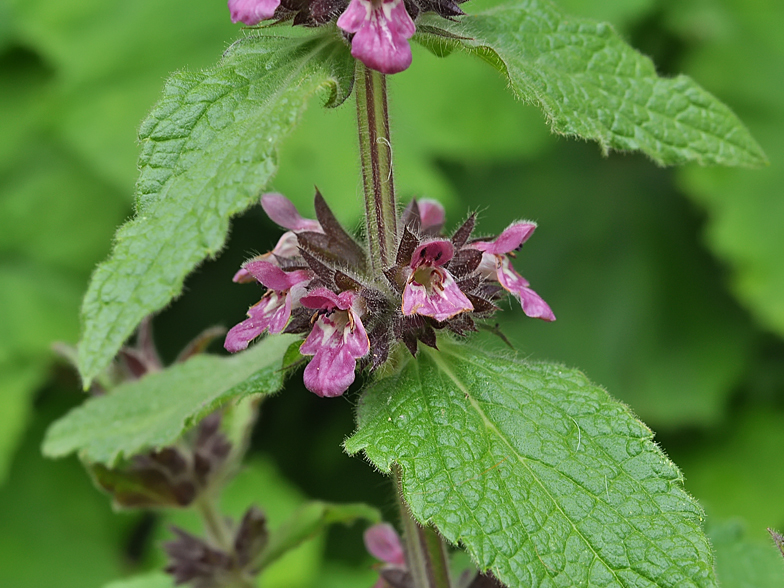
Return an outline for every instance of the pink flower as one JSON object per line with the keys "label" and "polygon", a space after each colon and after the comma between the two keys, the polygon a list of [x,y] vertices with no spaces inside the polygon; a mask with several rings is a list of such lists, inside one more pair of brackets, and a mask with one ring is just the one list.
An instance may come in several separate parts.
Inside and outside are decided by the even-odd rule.
{"label": "pink flower", "polygon": [[319,311],[310,333],[300,348],[301,354],[314,356],[305,369],[303,377],[305,385],[309,390],[322,397],[334,397],[343,394],[355,379],[356,360],[365,356],[370,351],[370,342],[360,317],[360,298],[352,291],[344,291],[338,295],[325,288],[317,288],[299,301],[302,305]]}
{"label": "pink flower", "polygon": [[514,270],[507,255],[521,246],[532,234],[537,226],[533,223],[527,222],[518,222],[509,226],[494,240],[489,242],[479,241],[470,245],[483,253],[483,257],[478,270],[487,278],[497,280],[502,287],[518,298],[526,315],[533,318],[539,318],[549,321],[554,321],[555,317],[552,311],[545,301],[529,287],[529,282]]}
{"label": "pink flower", "polygon": [[255,25],[264,20],[272,18],[276,9],[280,5],[280,0],[228,0],[228,5],[233,23],[242,22],[249,26]]}
{"label": "pink flower", "polygon": [[407,40],[415,34],[415,25],[407,11],[403,0],[351,0],[349,6],[337,21],[337,26],[349,33],[355,33],[352,43],[351,53],[368,67],[386,74],[398,73],[408,68],[412,60],[411,50]]}
{"label": "pink flower", "polygon": [[421,230],[426,231],[433,229],[437,232],[442,228],[445,222],[445,209],[439,202],[431,199],[421,199],[417,201],[420,216]]}
{"label": "pink flower", "polygon": [[402,314],[409,316],[415,314],[431,317],[438,321],[444,321],[466,311],[472,311],[474,307],[455,281],[452,275],[442,266],[453,258],[454,252],[452,242],[445,240],[433,240],[419,245],[413,252],[409,268],[410,272],[403,291],[402,300]]}
{"label": "pink flower", "polygon": [[245,264],[243,268],[250,275],[269,289],[257,304],[250,308],[247,314],[249,318],[234,326],[227,334],[224,345],[229,352],[236,352],[247,348],[249,342],[266,330],[273,334],[282,332],[289,320],[293,306],[297,304],[305,292],[305,287],[311,278],[310,272],[306,270],[286,272],[268,261],[252,261]]}
{"label": "pink flower", "polygon": [[367,551],[376,558],[386,563],[382,568],[382,575],[373,588],[386,588],[390,585],[384,580],[383,571],[387,571],[391,569],[407,570],[404,550],[399,536],[393,527],[387,523],[379,523],[366,530],[364,534],[364,541]]}
{"label": "pink flower", "polygon": [[298,254],[299,249],[296,233],[306,231],[323,233],[323,229],[317,220],[303,218],[298,212],[295,206],[284,195],[277,193],[268,193],[261,196],[261,204],[268,217],[279,225],[289,230],[282,235],[273,250],[254,258],[244,265],[233,277],[233,281],[237,283],[248,283],[254,281],[254,277],[250,275],[246,268],[250,262],[265,261],[276,263],[275,257],[292,257]]}

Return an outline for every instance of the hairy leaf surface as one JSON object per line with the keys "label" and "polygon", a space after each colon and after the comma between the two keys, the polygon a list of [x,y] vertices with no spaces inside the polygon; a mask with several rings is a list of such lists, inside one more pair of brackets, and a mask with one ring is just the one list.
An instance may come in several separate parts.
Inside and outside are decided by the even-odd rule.
{"label": "hairy leaf surface", "polygon": [[143,317],[159,309],[180,293],[185,276],[206,257],[216,254],[224,244],[230,217],[252,203],[276,170],[276,147],[293,127],[308,98],[322,87],[331,90],[330,104],[340,103],[351,89],[354,63],[342,41],[331,31],[301,38],[276,37],[249,37],[234,44],[217,67],[200,73],[186,72],[175,74],[166,84],[163,98],[141,126],[142,152],[136,198],[136,217],[119,230],[111,258],[96,269],[82,307],[84,333],[79,349],[80,370],[86,385],[104,368]]}
{"label": "hairy leaf surface", "polygon": [[[609,24],[568,17],[547,0],[515,0],[476,14],[468,15],[453,23],[434,18],[420,21],[418,39],[441,54],[458,46],[486,60],[508,77],[513,91],[521,100],[539,104],[554,132],[598,141],[603,150],[640,150],[660,164],[679,164],[691,161],[706,164],[757,167],[767,162],[764,153],[731,110],[685,75],[669,79],[658,77],[653,62],[627,45]],[[428,26],[445,28],[450,37],[437,36]]]}
{"label": "hairy leaf surface", "polygon": [[242,353],[229,357],[201,355],[157,373],[151,373],[141,379],[118,386],[110,394],[92,398],[52,425],[44,439],[43,452],[49,457],[61,457],[77,450],[87,461],[113,466],[123,459],[145,450],[160,448],[172,444],[183,432],[223,404],[253,394],[273,394],[283,386],[281,358],[294,337],[281,335],[268,338]]}
{"label": "hairy leaf surface", "polygon": [[415,515],[421,522],[434,524],[449,541],[464,545],[480,567],[489,569],[511,588],[534,586],[716,587],[710,548],[700,526],[702,510],[683,490],[681,474],[652,441],[652,432],[623,406],[587,380],[580,372],[549,364],[526,364],[441,340],[439,352],[424,349],[397,374],[372,384],[360,405],[358,431],[345,444],[350,454],[363,450],[372,463],[386,472],[397,462],[403,469],[403,492]]}

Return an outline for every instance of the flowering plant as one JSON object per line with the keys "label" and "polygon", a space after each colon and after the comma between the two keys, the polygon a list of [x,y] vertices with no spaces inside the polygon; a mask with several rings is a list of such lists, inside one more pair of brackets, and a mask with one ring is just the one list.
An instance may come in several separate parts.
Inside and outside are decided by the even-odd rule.
{"label": "flowering plant", "polygon": [[[113,254],[94,274],[83,305],[84,331],[76,362],[85,385],[95,396],[50,427],[43,449],[51,457],[77,452],[97,482],[124,508],[191,508],[203,518],[204,537],[179,528],[164,548],[170,559],[165,572],[138,580],[142,586],[248,587],[263,581],[271,566],[305,539],[333,523],[370,522],[365,544],[382,561],[376,586],[431,588],[507,586],[717,586],[711,549],[701,527],[702,509],[683,489],[681,473],[652,440],[652,432],[624,406],[577,371],[552,363],[529,363],[471,345],[473,331],[497,331],[489,322],[510,293],[528,317],[554,322],[556,314],[517,269],[516,254],[537,229],[534,221],[514,220],[496,236],[478,233],[476,213],[448,232],[444,206],[427,198],[413,198],[402,208],[397,201],[386,84],[412,65],[412,39],[442,58],[455,50],[478,56],[505,75],[515,96],[542,107],[554,132],[597,141],[604,150],[640,150],[659,164],[696,163],[754,167],[766,162],[761,149],[732,112],[688,77],[664,78],[608,26],[567,17],[548,1],[516,0],[468,15],[453,0],[228,0],[230,19],[253,28],[227,50],[218,66],[204,72],[174,74],[143,127],[136,217],[119,230]],[[321,397],[344,396],[358,383],[357,428],[342,444],[348,454],[361,454],[394,482],[403,536],[380,522],[380,511],[363,504],[310,503],[272,530],[264,513],[250,504],[235,521],[220,512],[220,493],[239,470],[262,399],[282,389],[285,378],[303,366],[304,387]],[[167,369],[158,356],[145,319],[175,298],[193,267],[222,248],[231,216],[254,204],[259,198],[267,217],[286,230],[270,251],[248,259],[233,276],[234,282],[263,286],[261,297],[225,335],[224,348],[234,356],[207,355],[196,341]],[[275,170],[277,145],[292,129],[309,96],[320,93],[331,108],[354,97],[365,212],[362,239],[343,227],[318,190],[314,199],[315,219],[304,218],[286,196],[266,191]],[[449,565],[455,553],[468,554],[458,574]],[[125,343],[141,323],[135,346]]]}

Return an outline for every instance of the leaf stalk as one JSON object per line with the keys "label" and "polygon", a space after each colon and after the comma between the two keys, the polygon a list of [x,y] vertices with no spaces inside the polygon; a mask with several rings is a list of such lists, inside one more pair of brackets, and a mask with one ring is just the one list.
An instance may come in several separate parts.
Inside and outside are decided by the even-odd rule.
{"label": "leaf stalk", "polygon": [[396,464],[393,468],[393,475],[403,528],[405,552],[407,566],[412,576],[414,588],[450,588],[451,584],[446,547],[440,535],[431,527],[422,527],[413,516],[403,496],[402,487],[402,470]]}

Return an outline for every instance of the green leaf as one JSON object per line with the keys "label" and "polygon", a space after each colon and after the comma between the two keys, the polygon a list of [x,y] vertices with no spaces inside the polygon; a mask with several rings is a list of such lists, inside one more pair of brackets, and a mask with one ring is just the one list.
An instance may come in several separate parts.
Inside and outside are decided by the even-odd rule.
{"label": "green leaf", "polygon": [[107,395],[91,398],[51,426],[44,440],[43,451],[47,457],[62,457],[77,450],[86,461],[115,466],[123,459],[146,450],[162,448],[173,443],[189,428],[222,405],[252,394],[273,394],[282,387],[281,358],[294,337],[281,335],[267,338],[249,350],[231,357],[201,355],[157,373],[151,373],[139,380],[120,385]]}
{"label": "green leaf", "polygon": [[303,542],[317,534],[330,525],[338,523],[351,524],[358,519],[363,519],[373,523],[380,522],[381,516],[378,510],[365,504],[332,504],[319,501],[312,501],[303,506],[296,512],[282,525],[270,534],[269,542],[258,563],[262,569],[271,564]]}
{"label": "green leaf", "polygon": [[717,574],[723,588],[780,588],[784,582],[784,560],[776,547],[769,542],[754,541],[748,538],[743,524],[735,520],[712,526],[708,531],[716,553],[717,567]]}
{"label": "green leaf", "polygon": [[432,17],[423,20],[422,24],[440,27],[465,40],[422,34],[418,37],[430,37],[426,42],[457,46],[487,61],[508,77],[513,91],[522,100],[540,105],[554,132],[598,141],[605,153],[611,149],[642,151],[659,164],[678,164],[693,161],[703,164],[758,167],[767,162],[763,152],[739,120],[728,108],[686,76],[669,79],[658,77],[653,62],[626,44],[610,25],[566,16],[547,0],[518,0],[450,22]]}
{"label": "green leaf", "polygon": [[0,424],[0,487],[4,482],[19,442],[25,430],[32,411],[33,394],[42,383],[46,376],[43,360],[22,362],[18,361],[8,362],[0,362]]}
{"label": "green leaf", "polygon": [[174,585],[172,576],[161,572],[153,572],[148,574],[137,576],[131,578],[115,581],[105,585],[104,588],[173,588]]}
{"label": "green leaf", "polygon": [[344,445],[350,454],[363,450],[371,462],[385,472],[396,462],[403,468],[403,492],[415,516],[423,523],[433,523],[450,542],[463,544],[482,570],[488,568],[511,588],[534,586],[716,586],[710,547],[700,528],[702,510],[683,490],[681,474],[652,441],[652,432],[621,405],[577,371],[550,364],[529,364],[487,354],[473,347],[440,340],[440,352],[424,349],[396,375],[376,382],[367,391],[359,407],[358,430]]}
{"label": "green leaf", "polygon": [[[784,4],[776,0],[761,0],[752,4],[736,0],[720,3],[679,3],[673,7],[680,26],[679,32],[686,40],[698,39],[702,40],[683,63],[685,70],[705,81],[706,86],[731,104],[758,138],[773,162],[769,168],[757,171],[687,168],[679,171],[682,188],[707,214],[706,239],[712,251],[729,266],[732,291],[763,327],[784,337],[784,266],[781,262],[781,253],[784,249],[784,233],[781,229],[784,207],[781,188],[784,182],[784,121],[778,81],[784,76],[784,50],[780,33],[784,24]],[[700,10],[693,15],[679,14],[690,8]]]}
{"label": "green leaf", "polygon": [[86,385],[104,368],[143,317],[159,309],[180,293],[185,276],[206,257],[215,255],[223,246],[231,216],[250,205],[275,172],[277,145],[293,127],[309,96],[324,88],[331,91],[330,104],[340,103],[349,91],[353,74],[353,60],[333,28],[302,38],[250,37],[233,44],[218,67],[199,73],[178,73],[165,85],[164,96],[141,127],[142,153],[140,159],[141,176],[137,184],[137,216],[119,230],[111,258],[97,268],[81,309],[85,331],[79,349],[80,370]]}
{"label": "green leaf", "polygon": [[78,461],[73,459],[54,462],[41,457],[39,445],[47,423],[79,394],[53,385],[47,394],[39,396],[33,420],[11,468],[8,480],[0,490],[0,586],[18,588],[40,588],[46,586],[61,588],[95,588],[120,575],[128,565],[126,549],[133,527],[139,523],[139,517],[128,515],[121,518],[114,514],[107,500],[95,490]]}

